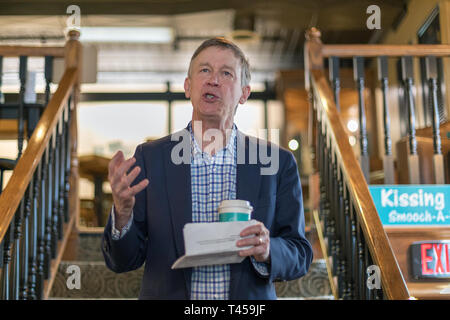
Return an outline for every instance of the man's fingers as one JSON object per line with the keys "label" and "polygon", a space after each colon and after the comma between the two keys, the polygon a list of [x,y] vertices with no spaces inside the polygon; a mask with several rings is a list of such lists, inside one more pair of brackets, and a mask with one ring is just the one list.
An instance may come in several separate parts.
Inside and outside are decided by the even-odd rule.
{"label": "man's fingers", "polygon": [[137,160],[133,157],[123,162],[117,167],[113,170],[111,180],[111,184],[119,184],[126,173],[131,167],[135,162]]}
{"label": "man's fingers", "polygon": [[117,194],[119,194],[126,190],[130,189],[130,186],[135,179],[136,179],[140,172],[140,167],[136,167],[126,176],[122,176],[121,180],[116,183],[114,183],[114,187],[113,191]]}
{"label": "man's fingers", "polygon": [[136,160],[133,156],[132,158],[128,159],[122,163],[120,165],[117,169],[117,173],[119,176],[123,176],[133,165],[136,161]]}
{"label": "man's fingers", "polygon": [[249,249],[239,251],[239,255],[242,257],[248,256],[252,256],[256,257],[264,255],[266,252],[266,248],[263,246],[257,246]]}
{"label": "man's fingers", "polygon": [[112,158],[109,163],[109,172],[113,172],[115,167],[120,164],[120,163],[124,161],[124,157],[122,151],[120,151],[120,150],[116,152]]}
{"label": "man's fingers", "polygon": [[259,223],[246,228],[240,233],[241,238],[242,237],[243,237],[255,234],[267,234],[266,230],[267,230],[262,223]]}
{"label": "man's fingers", "polygon": [[253,237],[239,240],[236,244],[239,247],[254,246],[258,246],[266,243],[268,237],[264,236],[255,236],[257,237]]}
{"label": "man's fingers", "polygon": [[143,179],[143,180],[131,188],[130,187],[130,191],[133,196],[135,195],[147,187],[149,183],[149,180],[147,179]]}
{"label": "man's fingers", "polygon": [[136,166],[126,177],[126,180],[127,186],[130,186],[131,184],[136,178],[139,174],[141,170],[140,167]]}

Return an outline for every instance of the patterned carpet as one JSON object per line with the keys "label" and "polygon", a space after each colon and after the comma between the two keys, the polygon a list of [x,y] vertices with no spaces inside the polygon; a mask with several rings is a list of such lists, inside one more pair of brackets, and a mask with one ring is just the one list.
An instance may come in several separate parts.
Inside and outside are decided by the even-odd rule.
{"label": "patterned carpet", "polygon": [[[117,274],[111,271],[105,266],[100,248],[101,235],[91,234],[80,234],[80,244],[77,256],[77,261],[62,261],[51,292],[50,299],[136,299],[139,293],[144,267],[131,272]],[[313,262],[307,275],[299,279],[291,281],[279,282],[275,283],[277,295],[280,299],[332,299],[326,268],[324,260],[317,260]],[[81,288],[69,290],[66,284],[67,280],[70,276],[66,271],[70,265],[75,265],[79,266],[81,273]]]}

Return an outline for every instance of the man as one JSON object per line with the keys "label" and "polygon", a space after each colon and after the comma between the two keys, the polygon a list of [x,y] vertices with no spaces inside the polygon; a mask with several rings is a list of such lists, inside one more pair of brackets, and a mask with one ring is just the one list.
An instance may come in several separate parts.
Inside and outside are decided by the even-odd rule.
{"label": "man", "polygon": [[[139,299],[276,299],[273,280],[289,280],[301,277],[306,273],[312,260],[312,249],[304,234],[304,220],[301,187],[295,160],[291,153],[276,146],[246,136],[238,130],[233,121],[237,106],[246,102],[250,94],[250,75],[248,62],[240,49],[232,43],[222,38],[214,38],[206,41],[197,49],[192,58],[184,85],[186,97],[191,99],[193,107],[192,120],[182,132],[139,145],[133,158],[125,160],[120,150],[112,159],[109,166],[109,176],[114,204],[104,233],[102,249],[107,267],[116,272],[126,272],[139,268],[145,261],[145,269]],[[240,235],[245,238],[237,242],[238,247],[251,247],[238,253],[246,259],[238,264],[206,266],[172,270],[171,265],[184,254],[183,227],[188,222],[218,222],[217,206],[225,199],[249,200],[254,208],[251,218],[260,222],[243,230]],[[271,174],[262,174],[267,164],[254,160],[254,151],[268,146],[271,150],[271,155],[279,161],[278,170]],[[173,138],[183,136],[191,148],[178,155],[177,146],[180,142]],[[180,156],[188,161],[178,162]]]}

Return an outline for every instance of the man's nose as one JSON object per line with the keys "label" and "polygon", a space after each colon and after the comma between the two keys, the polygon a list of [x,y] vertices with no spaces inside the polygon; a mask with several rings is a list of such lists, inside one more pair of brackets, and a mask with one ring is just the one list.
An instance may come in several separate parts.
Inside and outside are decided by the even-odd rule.
{"label": "man's nose", "polygon": [[217,73],[213,72],[210,75],[209,79],[208,77],[208,84],[214,86],[218,86],[219,84],[219,77]]}

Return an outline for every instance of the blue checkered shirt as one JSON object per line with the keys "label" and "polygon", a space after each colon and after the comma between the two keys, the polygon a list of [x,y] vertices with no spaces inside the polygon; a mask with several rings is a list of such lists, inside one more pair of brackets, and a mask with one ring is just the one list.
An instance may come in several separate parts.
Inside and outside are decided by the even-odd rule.
{"label": "blue checkered shirt", "polygon": [[[190,123],[188,127],[191,134],[191,177],[192,199],[192,222],[200,223],[211,222],[218,222],[219,218],[217,209],[222,200],[236,199],[236,174],[237,170],[236,159],[236,126],[234,125],[228,142],[225,148],[217,152],[212,157],[207,153],[202,151],[194,137]],[[230,265],[218,265],[194,267],[192,271],[191,290],[191,299],[196,300],[221,300],[229,298],[230,276]]]}

